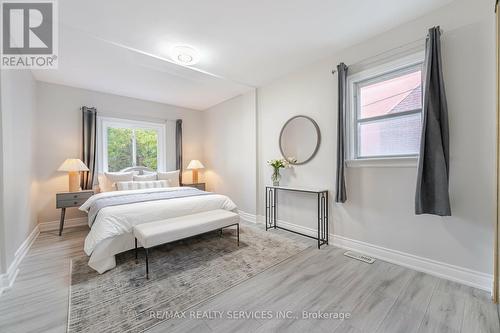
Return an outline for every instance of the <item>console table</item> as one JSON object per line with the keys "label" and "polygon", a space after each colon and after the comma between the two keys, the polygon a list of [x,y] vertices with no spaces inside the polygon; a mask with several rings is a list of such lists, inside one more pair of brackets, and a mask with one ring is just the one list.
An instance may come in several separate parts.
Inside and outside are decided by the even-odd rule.
{"label": "console table", "polygon": [[[317,240],[318,249],[323,245],[328,245],[328,219],[329,209],[328,190],[320,190],[297,188],[278,186],[266,186],[266,217],[265,215],[266,231],[273,228],[276,229],[280,229],[284,230]],[[305,234],[279,226],[277,223],[278,209],[278,191],[286,191],[308,193],[315,195],[317,198],[317,237]]]}

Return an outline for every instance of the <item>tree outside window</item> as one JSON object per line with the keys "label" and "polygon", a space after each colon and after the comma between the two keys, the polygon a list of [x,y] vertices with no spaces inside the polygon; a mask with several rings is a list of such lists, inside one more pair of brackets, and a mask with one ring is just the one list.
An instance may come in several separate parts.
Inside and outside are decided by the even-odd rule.
{"label": "tree outside window", "polygon": [[128,167],[138,166],[142,166],[150,168],[154,170],[158,170],[158,154],[159,134],[157,130],[145,128],[137,128],[117,127],[107,126],[105,133],[107,137],[107,159],[108,171],[112,172],[116,172]]}

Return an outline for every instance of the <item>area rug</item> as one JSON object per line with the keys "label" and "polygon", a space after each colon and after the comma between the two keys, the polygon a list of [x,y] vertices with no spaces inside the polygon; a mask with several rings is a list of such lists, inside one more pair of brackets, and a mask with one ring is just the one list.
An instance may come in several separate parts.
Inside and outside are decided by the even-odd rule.
{"label": "area rug", "polygon": [[166,314],[185,310],[217,294],[242,282],[306,249],[309,246],[284,237],[249,226],[240,226],[240,247],[236,244],[235,230],[225,229],[221,238],[218,232],[211,233],[154,248],[150,252],[150,280],[145,280],[145,265],[144,252],[139,249],[139,261],[135,261],[133,250],[116,256],[117,267],[101,275],[87,265],[88,257],[73,258],[72,265],[68,332],[141,332],[159,323],[159,319],[151,315],[152,311],[159,311]]}

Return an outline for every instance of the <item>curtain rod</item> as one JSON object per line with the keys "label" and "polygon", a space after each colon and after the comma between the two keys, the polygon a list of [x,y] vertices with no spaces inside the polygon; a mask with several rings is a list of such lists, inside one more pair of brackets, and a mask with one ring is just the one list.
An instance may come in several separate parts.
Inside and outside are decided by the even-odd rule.
{"label": "curtain rod", "polygon": [[161,123],[165,123],[169,121],[175,122],[182,118],[166,118],[152,117],[133,114],[123,114],[112,112],[101,111],[100,113],[99,111],[98,117],[110,118],[114,118],[118,119],[136,121],[150,122]]}
{"label": "curtain rod", "polygon": [[[393,51],[396,50],[403,48],[416,43],[419,42],[425,41],[426,38],[420,38],[416,40],[414,40],[412,41],[402,45],[386,50],[377,54],[360,60],[348,66],[349,67],[351,66],[360,64],[366,61],[380,56]],[[332,74],[334,74],[338,71],[335,69],[333,71],[332,69]]]}

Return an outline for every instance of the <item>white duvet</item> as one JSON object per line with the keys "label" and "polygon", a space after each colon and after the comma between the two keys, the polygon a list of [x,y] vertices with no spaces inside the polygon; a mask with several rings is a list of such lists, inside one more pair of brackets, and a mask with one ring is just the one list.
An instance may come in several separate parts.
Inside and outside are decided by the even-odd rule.
{"label": "white duvet", "polygon": [[[132,231],[134,225],[217,209],[233,210],[237,208],[233,201],[226,196],[218,194],[205,195],[143,202],[105,207],[100,210],[94,222],[89,221],[90,231],[85,240],[84,250],[86,254],[90,256],[89,266],[101,273],[117,266],[114,255],[134,248],[134,239]],[[178,190],[178,187],[163,188],[136,190],[107,192],[97,194],[88,199],[79,209],[88,212],[93,202],[100,198],[131,193],[139,193],[170,190]]]}

